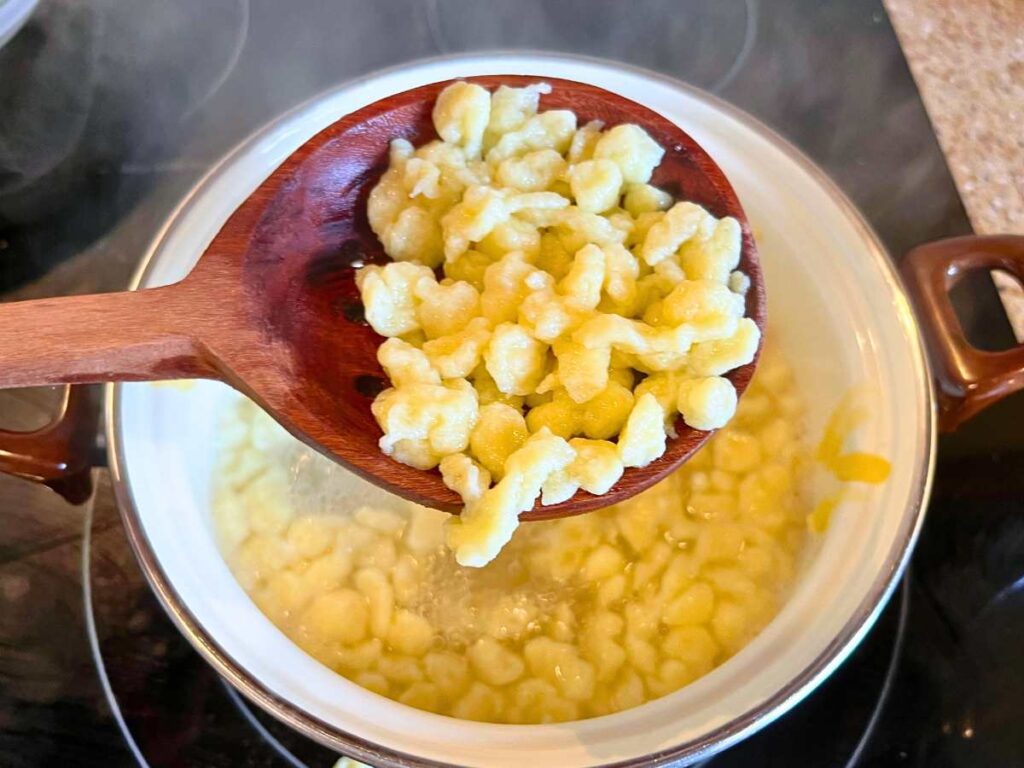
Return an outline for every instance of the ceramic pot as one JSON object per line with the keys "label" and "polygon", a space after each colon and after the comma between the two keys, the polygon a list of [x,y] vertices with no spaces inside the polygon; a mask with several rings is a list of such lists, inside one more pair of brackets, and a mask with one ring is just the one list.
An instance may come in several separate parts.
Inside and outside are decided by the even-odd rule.
{"label": "ceramic pot", "polygon": [[[340,752],[377,765],[533,766],[655,765],[704,758],[762,727],[795,705],[845,659],[877,618],[908,559],[925,516],[940,420],[951,427],[998,397],[1024,385],[1024,348],[1001,353],[982,353],[966,343],[947,298],[949,288],[966,269],[999,267],[1024,275],[1024,238],[964,238],[926,246],[907,256],[904,277],[916,309],[877,237],[841,192],[803,155],[751,117],[699,91],[651,73],[587,59],[532,54],[465,56],[405,65],[335,89],[290,112],[241,144],[202,179],[175,211],[146,254],[132,288],[155,287],[184,277],[233,210],[293,151],[322,128],[374,100],[424,84],[469,75],[510,73],[571,79],[603,87],[646,105],[680,125],[716,159],[737,191],[757,237],[769,299],[770,332],[795,371],[808,404],[808,430],[818,433],[844,393],[859,387],[872,404],[870,420],[856,433],[857,445],[891,460],[892,476],[839,508],[827,532],[806,559],[789,599],[774,620],[744,649],[712,672],[668,696],[614,715],[557,725],[499,725],[462,721],[420,711],[362,689],[306,655],[264,617],[233,578],[215,545],[210,510],[210,481],[215,463],[219,415],[238,396],[223,385],[203,381],[187,389],[149,384],[113,385],[105,390],[109,461],[127,532],[140,564],[166,610],[197,651],[240,691],[280,720]],[[0,436],[0,466],[48,482],[73,499],[86,493],[76,455],[92,435],[75,424],[86,404],[72,395],[61,422],[37,434]]]}

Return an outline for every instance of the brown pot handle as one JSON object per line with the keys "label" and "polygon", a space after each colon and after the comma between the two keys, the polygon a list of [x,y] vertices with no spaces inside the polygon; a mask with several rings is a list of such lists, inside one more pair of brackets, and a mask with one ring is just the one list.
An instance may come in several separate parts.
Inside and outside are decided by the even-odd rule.
{"label": "brown pot handle", "polygon": [[999,352],[983,351],[970,344],[964,333],[949,297],[949,292],[968,272],[978,269],[1002,269],[1024,282],[1024,236],[1003,235],[999,236],[968,236],[948,239],[926,244],[913,249],[902,262],[901,269],[908,290],[916,305],[925,340],[929,349],[938,388],[941,430],[951,431],[994,402],[1024,387],[1024,344]]}
{"label": "brown pot handle", "polygon": [[92,494],[91,462],[90,458],[96,435],[97,403],[95,388],[83,386],[73,386],[66,389],[59,414],[50,424],[32,432],[19,432],[0,430],[0,471],[47,485],[73,504],[84,503]]}

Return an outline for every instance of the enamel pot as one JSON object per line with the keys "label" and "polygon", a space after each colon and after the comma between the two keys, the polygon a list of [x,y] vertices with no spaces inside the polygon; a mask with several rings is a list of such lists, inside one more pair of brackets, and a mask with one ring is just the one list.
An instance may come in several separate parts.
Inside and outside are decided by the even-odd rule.
{"label": "enamel pot", "polygon": [[[562,768],[604,765],[643,766],[702,759],[762,727],[799,702],[849,655],[881,611],[909,558],[924,519],[934,462],[937,428],[953,427],[993,401],[1024,385],[1024,347],[997,353],[977,351],[965,339],[947,295],[967,270],[999,268],[1024,277],[1024,237],[962,238],[922,246],[904,257],[902,279],[867,223],[837,188],[797,150],[752,118],[703,93],[660,76],[620,65],[564,56],[503,54],[464,56],[405,65],[332,90],[288,113],[238,146],[198,183],[158,233],[135,276],[133,288],[151,287],[181,280],[236,207],[290,154],[320,130],[372,101],[427,83],[472,75],[507,73],[568,79],[596,85],[642,103],[685,128],[723,168],[741,199],[757,238],[769,299],[770,332],[793,368],[808,405],[808,430],[818,435],[843,394],[858,387],[870,403],[870,419],[856,432],[856,446],[883,455],[893,463],[890,479],[839,506],[826,533],[808,555],[788,599],[775,619],[738,654],[702,678],[668,696],[611,716],[555,725],[498,725],[456,720],[416,710],[358,687],[305,654],[264,617],[233,578],[216,547],[209,507],[220,414],[239,396],[223,385],[206,381],[187,388],[139,383],[107,386],[105,419],[110,466],[126,530],[142,568],[167,612],[200,654],[243,694],[288,725],[341,753],[377,765]],[[93,438],[85,397],[72,390],[59,421],[37,433],[0,433],[0,468],[50,485],[78,502],[89,493],[86,459]]]}

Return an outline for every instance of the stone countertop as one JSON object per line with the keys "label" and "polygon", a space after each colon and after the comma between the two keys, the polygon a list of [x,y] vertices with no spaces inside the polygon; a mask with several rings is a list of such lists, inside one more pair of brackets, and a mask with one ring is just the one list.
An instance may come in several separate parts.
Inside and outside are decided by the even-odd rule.
{"label": "stone countertop", "polygon": [[[1019,0],[977,0],[967,3],[956,0],[884,0],[975,232],[981,234],[1024,233],[1024,3]],[[1018,339],[1024,342],[1024,294],[1019,283],[996,272],[995,279]]]}

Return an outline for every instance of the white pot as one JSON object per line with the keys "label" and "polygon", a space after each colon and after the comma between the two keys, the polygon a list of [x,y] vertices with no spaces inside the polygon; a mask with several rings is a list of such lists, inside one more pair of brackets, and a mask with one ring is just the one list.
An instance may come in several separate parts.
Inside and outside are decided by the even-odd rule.
{"label": "white pot", "polygon": [[[176,282],[187,274],[229,216],[272,171],[306,140],[341,117],[383,97],[424,84],[470,75],[517,74],[588,82],[640,102],[680,125],[711,154],[729,177],[751,221],[758,243],[769,299],[770,333],[795,372],[809,408],[809,431],[817,435],[844,394],[857,387],[871,400],[870,419],[857,431],[856,447],[889,457],[894,468],[887,483],[852,494],[836,512],[826,535],[809,551],[787,603],[764,631],[724,665],[671,695],[614,715],[558,725],[512,726],[461,721],[416,710],[358,687],[303,653],[264,617],[235,581],[215,545],[209,499],[221,415],[239,395],[222,385],[205,382],[189,388],[142,384],[115,385],[107,389],[107,426],[110,464],[129,539],[148,579],[173,620],[203,656],[244,694],[295,729],[345,754],[379,765],[532,766],[657,765],[706,757],[772,721],[799,701],[844,660],[874,622],[905,565],[922,524],[934,460],[937,403],[950,427],[1012,390],[1024,388],[1024,348],[995,353],[980,352],[967,344],[946,293],[970,269],[1000,267],[1024,279],[1024,237],[962,238],[916,248],[903,263],[937,366],[930,371],[911,306],[876,236],[840,192],[802,155],[753,119],[699,91],[627,66],[564,56],[494,54],[456,57],[403,66],[339,88],[292,111],[242,144],[205,176],[174,213],[144,258],[133,288],[148,288]],[[48,483],[74,501],[87,493],[80,469],[90,435],[86,399],[72,391],[60,421],[33,434],[0,432],[0,470]]]}
{"label": "white pot", "polygon": [[[146,289],[183,279],[232,212],[292,152],[324,127],[372,101],[427,83],[480,74],[520,74],[588,82],[640,102],[679,124],[713,156],[733,183],[757,237],[769,298],[770,333],[795,371],[809,409],[809,431],[816,436],[844,393],[861,387],[872,404],[869,421],[856,433],[856,446],[890,458],[894,470],[886,484],[864,487],[837,510],[828,531],[807,556],[788,601],[774,620],[748,646],[711,673],[671,695],[610,716],[556,725],[498,725],[461,721],[416,710],[358,687],[306,655],[265,618],[232,577],[215,544],[209,499],[221,415],[238,396],[224,385],[207,382],[188,388],[143,384],[115,385],[107,389],[107,428],[111,467],[129,539],[152,586],[173,620],[200,653],[241,692],[289,725],[338,751],[375,764],[555,768],[602,765],[653,765],[704,758],[772,721],[802,699],[848,655],[876,619],[909,557],[923,519],[935,453],[936,396],[914,313],[878,240],[848,201],[809,161],[755,120],[697,90],[626,66],[557,55],[467,55],[403,66],[336,89],[292,111],[239,146],[201,181],[172,215],[145,257],[133,287]],[[985,354],[967,346],[945,293],[966,269],[998,266],[1024,276],[1024,238],[969,238],[926,246],[908,256],[906,274],[922,309],[948,423],[954,424],[1010,390],[1024,387],[1024,350]],[[72,395],[61,423],[28,436],[0,432],[0,470],[51,483],[69,498],[80,499],[86,489],[74,480],[88,429],[74,428],[84,402]]]}
{"label": "white pot", "polygon": [[858,441],[893,461],[892,479],[840,508],[821,544],[809,559],[791,597],[774,621],[740,653],[706,676],[671,695],[615,715],[559,725],[512,726],[466,722],[413,709],[360,688],[307,656],[266,619],[235,581],[215,546],[209,503],[219,415],[236,395],[223,385],[203,382],[190,390],[134,383],[108,389],[110,462],[132,545],[164,606],[198,651],[243,693],[286,723],[345,754],[381,764],[551,767],[662,763],[671,758],[697,759],[725,747],[773,720],[799,701],[849,654],[879,613],[909,555],[922,521],[934,457],[935,411],[929,372],[912,312],[893,268],[874,234],[840,192],[798,152],[751,118],[704,94],[657,76],[618,65],[558,56],[490,55],[452,58],[401,67],[336,89],[289,113],[242,144],[200,182],[164,227],[143,263],[134,287],[153,287],[182,279],[235,208],[298,146],[336,119],[388,94],[452,77],[502,73],[557,77],[595,84],[644,104],[681,125],[716,159],[735,187],[754,227],[766,276],[772,331],[798,376],[810,407],[810,433],[819,433],[828,414],[848,388],[867,385],[875,407]]}

